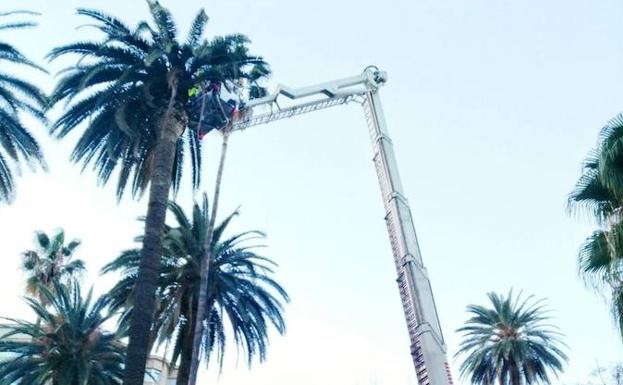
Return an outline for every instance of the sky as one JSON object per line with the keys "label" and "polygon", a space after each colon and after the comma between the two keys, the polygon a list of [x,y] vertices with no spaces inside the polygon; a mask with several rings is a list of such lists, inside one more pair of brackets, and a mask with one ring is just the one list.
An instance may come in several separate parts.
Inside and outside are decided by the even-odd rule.
{"label": "sky", "polygon": [[[600,127],[623,109],[623,23],[623,3],[613,0],[496,0],[389,0],[381,3],[364,0],[291,2],[287,0],[167,1],[183,32],[201,6],[210,16],[208,35],[242,32],[251,38],[253,51],[264,56],[273,69],[272,82],[297,87],[358,74],[371,63],[388,72],[388,83],[380,91],[407,198],[410,202],[424,261],[428,269],[457,384],[468,384],[457,377],[460,360],[452,359],[461,338],[455,332],[467,318],[467,304],[487,304],[486,292],[514,290],[548,300],[554,322],[564,334],[571,360],[556,383],[570,385],[586,381],[594,367],[620,361],[623,349],[604,299],[587,288],[577,276],[577,249],[594,224],[566,213],[566,198],[580,172],[581,161],[595,144]],[[249,129],[232,137],[224,179],[221,215],[242,207],[233,230],[259,229],[268,233],[266,254],[279,263],[276,276],[293,298],[286,311],[288,329],[285,336],[273,335],[267,361],[248,368],[232,349],[222,374],[212,367],[200,378],[221,385],[341,384],[346,385],[416,384],[407,335],[395,281],[395,274],[362,109],[353,104]],[[19,269],[20,252],[32,246],[33,232],[64,227],[68,236],[83,239],[78,256],[88,262],[89,276],[84,283],[103,293],[114,283],[115,277],[97,277],[101,266],[131,246],[142,228],[135,219],[146,211],[146,199],[135,201],[127,197],[117,204],[112,186],[98,187],[93,173],[67,161],[75,135],[63,142],[47,139],[45,127],[30,121],[32,130],[44,147],[50,168],[49,173],[23,171],[14,204],[0,206],[0,291],[0,316],[29,317],[22,300],[24,281]],[[103,9],[133,23],[147,17],[146,4],[141,0],[76,1],[23,0],[3,3],[3,9],[23,8],[41,12],[37,29],[2,35],[40,63],[48,50],[57,45],[95,36],[73,12],[79,6]],[[206,140],[206,179],[202,190],[211,191],[219,143],[216,137]],[[55,82],[52,76],[21,71],[49,91]],[[194,193],[186,187],[178,194],[177,201],[190,210]],[[56,62],[49,66],[52,74],[68,63]]]}

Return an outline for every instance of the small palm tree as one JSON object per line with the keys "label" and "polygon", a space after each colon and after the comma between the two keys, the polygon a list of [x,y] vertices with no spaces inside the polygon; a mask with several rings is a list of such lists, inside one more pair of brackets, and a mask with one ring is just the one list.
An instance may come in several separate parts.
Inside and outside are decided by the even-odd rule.
{"label": "small palm tree", "polygon": [[8,357],[0,362],[0,385],[12,385],[16,384],[31,385],[117,385],[121,383],[125,350],[117,335],[106,331],[102,325],[114,315],[107,309],[108,301],[105,297],[94,300],[90,290],[84,298],[78,284],[66,286],[56,282],[52,291],[43,286],[39,289],[46,301],[46,305],[35,299],[26,299],[28,305],[41,321],[35,324],[24,320],[6,319],[8,323],[2,326],[3,331],[0,337],[0,353]]}
{"label": "small palm tree", "polygon": [[85,271],[85,265],[82,260],[73,258],[73,254],[80,244],[80,240],[73,240],[65,244],[65,232],[60,228],[51,238],[43,232],[39,231],[35,233],[35,249],[26,251],[22,253],[22,269],[27,273],[26,289],[26,293],[31,296],[39,299],[45,305],[46,298],[40,290],[43,287],[49,290],[54,290],[54,282],[57,281],[65,284],[82,275]]}
{"label": "small palm tree", "polygon": [[[210,262],[208,291],[205,320],[207,328],[201,338],[204,357],[207,364],[212,353],[216,354],[217,361],[221,364],[225,352],[227,332],[232,332],[235,345],[245,350],[249,364],[256,354],[261,361],[265,358],[268,342],[268,328],[271,323],[280,334],[285,331],[282,301],[289,301],[286,292],[271,276],[274,263],[256,252],[257,246],[248,242],[264,237],[261,232],[251,231],[225,237],[225,232],[233,214],[215,227],[213,239],[214,254]],[[167,227],[164,238],[157,296],[157,307],[152,337],[152,342],[157,345],[171,344],[173,350],[172,363],[180,363],[177,385],[186,385],[189,377],[191,364],[200,285],[201,263],[205,255],[204,245],[209,218],[207,200],[204,195],[203,205],[194,204],[192,218],[188,218],[178,204],[170,202],[169,207],[177,222],[176,227]],[[120,324],[125,325],[134,307],[131,293],[135,285],[140,258],[140,250],[128,250],[103,268],[104,273],[121,272],[122,278],[110,292],[113,309],[125,309]]]}
{"label": "small palm tree", "polygon": [[200,113],[191,99],[198,89],[214,88],[222,84],[248,98],[261,96],[263,88],[256,84],[270,73],[262,58],[250,54],[248,48],[249,39],[241,35],[229,35],[206,40],[203,36],[208,17],[203,10],[198,13],[186,38],[181,40],[171,13],[156,1],[148,1],[152,22],[141,22],[133,29],[117,18],[95,10],[79,9],[78,13],[89,18],[103,35],[101,40],[76,42],[53,50],[49,56],[53,59],[67,55],[79,55],[76,65],[64,71],[52,95],[52,103],[69,102],[66,112],[54,123],[53,133],[62,138],[78,127],[86,127],[72,152],[72,160],[95,168],[102,183],[107,183],[117,170],[117,194],[120,199],[127,186],[137,196],[143,193],[149,184],[149,197],[138,282],[134,295],[142,306],[134,312],[129,334],[128,358],[125,385],[142,385],[149,342],[148,336],[154,312],[157,275],[168,197],[171,187],[176,190],[180,183],[185,155],[190,159],[193,187],[199,187],[201,174],[201,147],[198,132],[204,118],[203,107]]}
{"label": "small palm tree", "polygon": [[602,129],[597,149],[591,152],[584,162],[582,173],[569,197],[569,210],[574,213],[586,213],[595,220],[598,227],[584,242],[580,249],[578,262],[580,274],[590,286],[598,290],[607,290],[612,300],[612,312],[621,333],[623,336],[623,175],[623,114],[613,119]]}
{"label": "small palm tree", "polygon": [[546,323],[548,317],[541,301],[532,302],[530,297],[522,301],[519,295],[514,298],[511,291],[506,297],[493,293],[488,294],[492,307],[470,305],[467,309],[472,317],[457,331],[463,333],[463,339],[456,355],[465,357],[460,369],[461,375],[469,378],[473,385],[493,385],[550,384],[549,373],[558,374],[568,358],[562,350],[563,344],[560,339],[561,335],[554,327]]}
{"label": "small palm tree", "polygon": [[[43,155],[37,142],[24,125],[19,114],[26,113],[43,122],[47,121],[43,113],[46,103],[46,98],[42,91],[35,85],[5,71],[7,65],[3,64],[3,69],[0,73],[0,203],[10,201],[14,195],[15,187],[15,168],[19,169],[19,161],[24,161],[31,166],[40,165],[45,168]],[[0,40],[0,63],[12,63],[41,70],[38,66],[23,55],[17,48],[6,42]],[[0,32],[7,32],[34,26],[35,23],[28,21],[9,21],[0,23]],[[23,11],[0,13],[0,19],[17,15],[31,15],[35,13]]]}

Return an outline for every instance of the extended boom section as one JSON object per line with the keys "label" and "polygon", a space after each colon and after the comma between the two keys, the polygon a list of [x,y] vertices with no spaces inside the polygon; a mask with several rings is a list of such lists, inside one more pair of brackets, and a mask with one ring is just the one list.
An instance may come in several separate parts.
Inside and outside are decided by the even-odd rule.
{"label": "extended boom section", "polygon": [[[419,385],[453,385],[452,378],[447,360],[446,349],[428,275],[423,263],[418,244],[410,209],[402,188],[392,144],[389,137],[377,89],[386,82],[386,74],[373,67],[369,67],[361,75],[298,89],[279,86],[273,94],[250,102],[237,120],[233,122],[233,129],[238,130],[355,101],[363,105],[366,120],[368,127],[374,153],[374,162],[380,186],[385,212],[385,218],[398,277],[397,282],[409,334],[411,351]],[[289,99],[292,104],[282,107],[277,100],[282,95]]]}
{"label": "extended boom section", "polygon": [[379,182],[386,214],[385,218],[398,276],[397,280],[411,344],[411,353],[416,371],[419,385],[452,385],[452,379],[446,355],[446,349],[428,275],[422,261],[410,209],[402,188],[392,144],[387,132],[386,125],[378,93],[369,91],[363,104],[374,153],[373,159]]}

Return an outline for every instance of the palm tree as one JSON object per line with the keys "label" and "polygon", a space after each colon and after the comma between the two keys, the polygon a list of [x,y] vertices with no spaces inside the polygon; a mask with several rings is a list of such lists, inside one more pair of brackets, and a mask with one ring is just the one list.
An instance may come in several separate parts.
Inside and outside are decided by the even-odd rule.
{"label": "palm tree", "polygon": [[471,316],[458,331],[464,334],[457,356],[466,356],[460,368],[461,375],[469,378],[472,384],[479,385],[513,385],[550,383],[549,372],[558,374],[567,360],[567,356],[562,350],[561,334],[555,328],[545,322],[549,319],[543,306],[543,301],[531,301],[531,297],[524,300],[510,292],[507,297],[494,293],[488,294],[492,307],[472,305],[466,307]]}
{"label": "palm tree", "polygon": [[588,284],[598,290],[608,290],[612,303],[612,313],[623,336],[623,242],[623,146],[623,114],[609,121],[602,130],[597,148],[590,153],[584,163],[581,175],[569,197],[569,208],[572,213],[586,213],[595,220],[598,228],[584,241],[579,253],[579,272]]}
{"label": "palm tree", "polygon": [[26,300],[31,309],[42,322],[36,324],[24,320],[6,319],[8,324],[3,325],[3,332],[0,336],[0,352],[10,358],[0,362],[0,385],[89,385],[93,384],[106,385],[117,385],[121,383],[125,350],[117,335],[104,330],[103,324],[114,315],[107,309],[108,301],[105,297],[94,300],[91,291],[83,298],[79,285],[75,283],[69,286],[62,285],[56,281],[53,291],[44,286],[40,288],[42,295],[46,300],[46,305],[33,298]]}
{"label": "palm tree", "polygon": [[[255,252],[257,247],[249,242],[264,237],[260,231],[250,231],[227,237],[224,234],[235,213],[215,227],[212,239],[213,256],[210,260],[208,297],[205,305],[207,312],[204,318],[208,329],[200,336],[205,362],[209,361],[211,354],[215,352],[217,361],[221,365],[225,352],[227,331],[233,333],[233,341],[240,348],[245,350],[249,364],[256,355],[263,361],[268,343],[268,328],[271,323],[280,334],[285,331],[282,301],[289,301],[284,289],[271,278],[273,262]],[[169,209],[177,221],[176,227],[167,227],[165,232],[158,287],[156,312],[152,341],[157,346],[170,344],[173,348],[172,363],[180,363],[177,385],[184,385],[188,383],[193,355],[193,339],[198,318],[197,312],[201,279],[201,267],[205,254],[205,242],[209,220],[207,200],[204,194],[203,205],[195,204],[190,220],[176,203],[170,202]],[[140,250],[127,250],[103,268],[103,273],[121,272],[122,278],[110,292],[113,309],[124,309],[121,324],[126,324],[134,307],[131,293],[135,284],[140,261]]]}
{"label": "palm tree", "polygon": [[57,281],[65,284],[82,275],[85,270],[85,265],[83,261],[79,259],[73,259],[74,252],[80,244],[80,240],[72,240],[65,246],[65,232],[60,228],[51,238],[42,231],[35,232],[35,249],[26,251],[22,253],[22,269],[27,273],[26,293],[31,296],[38,299],[42,304],[46,304],[46,298],[40,290],[43,287],[50,291],[54,291],[54,282]]}
{"label": "palm tree", "polygon": [[190,98],[198,89],[214,88],[221,84],[247,97],[261,96],[263,89],[256,84],[270,73],[262,58],[249,54],[247,38],[241,35],[228,35],[207,40],[202,37],[208,18],[202,9],[195,18],[187,38],[181,42],[171,13],[156,1],[148,1],[152,22],[140,22],[136,28],[130,28],[119,19],[96,10],[79,9],[78,14],[89,17],[103,36],[99,41],[78,42],[54,49],[48,56],[53,59],[70,54],[80,55],[76,65],[64,71],[52,95],[52,104],[65,101],[70,103],[65,112],[55,123],[52,132],[62,138],[84,122],[86,126],[72,153],[72,160],[94,168],[101,182],[107,184],[114,171],[118,170],[117,195],[119,199],[129,184],[134,195],[139,196],[149,184],[149,199],[144,232],[141,262],[135,292],[135,302],[141,304],[133,314],[130,329],[125,385],[141,385],[149,346],[149,332],[155,307],[155,292],[158,279],[158,269],[168,196],[171,188],[176,191],[180,183],[185,154],[189,154],[194,188],[199,186],[201,177],[201,146],[197,131],[205,117],[203,107],[199,112]]}
{"label": "palm tree", "polygon": [[[15,190],[15,171],[19,171],[19,163],[21,159],[32,167],[39,165],[45,167],[44,158],[38,143],[23,123],[19,113],[26,113],[43,122],[47,121],[43,113],[46,103],[46,97],[38,87],[28,81],[15,76],[3,70],[0,74],[0,203],[9,201],[13,198]],[[7,62],[42,70],[12,45],[0,40],[0,62]],[[28,21],[9,21],[0,23],[0,32],[6,32],[34,26],[35,23]],[[24,11],[16,11],[14,12],[0,13],[0,18],[16,15],[31,15],[35,13]]]}

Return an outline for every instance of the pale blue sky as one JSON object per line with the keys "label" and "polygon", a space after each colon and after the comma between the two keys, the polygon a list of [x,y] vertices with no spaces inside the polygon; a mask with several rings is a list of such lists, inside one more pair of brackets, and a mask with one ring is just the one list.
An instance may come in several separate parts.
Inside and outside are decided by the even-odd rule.
{"label": "pale blue sky", "polygon": [[[356,74],[372,63],[389,72],[389,83],[380,91],[425,261],[428,267],[450,356],[457,350],[458,337],[454,332],[466,318],[465,305],[486,302],[485,292],[515,289],[549,299],[557,325],[564,331],[572,360],[558,384],[572,384],[586,378],[593,367],[620,359],[623,350],[603,300],[586,289],[576,276],[577,247],[590,230],[590,223],[566,216],[566,196],[578,175],[583,157],[595,143],[599,128],[623,108],[619,86],[623,81],[623,4],[614,0],[572,1],[435,0],[345,1],[230,0],[218,2],[162,1],[173,10],[183,31],[201,5],[210,14],[209,34],[241,32],[252,37],[254,51],[265,56],[272,66],[275,80],[295,87]],[[242,205],[237,229],[261,229],[269,233],[267,253],[281,264],[277,274],[294,299],[287,310],[288,334],[273,339],[267,362],[248,370],[232,358],[217,383],[225,385],[338,384],[342,385],[415,384],[377,185],[362,113],[358,106],[342,107],[249,130],[234,137],[226,170],[222,214]],[[20,251],[30,246],[33,230],[65,227],[68,234],[84,240],[80,256],[87,260],[94,280],[100,266],[129,246],[141,227],[133,219],[144,212],[146,202],[127,199],[117,206],[112,189],[96,188],[94,176],[68,164],[69,144],[46,140],[42,126],[32,126],[45,148],[51,167],[50,173],[24,173],[14,205],[0,207],[0,253],[3,257],[1,315],[23,315],[21,275],[17,271]],[[54,45],[91,36],[89,29],[74,29],[84,21],[72,14],[77,5],[104,9],[131,22],[147,16],[144,1],[66,1],[22,0],[4,8],[26,8],[44,13],[38,29],[13,34],[12,40],[37,61]],[[188,208],[191,204],[191,191],[183,190],[177,199]],[[219,142],[209,140],[207,148],[213,165]],[[44,88],[49,90],[53,81],[35,73]],[[104,291],[111,279],[96,281],[97,290]],[[458,362],[452,364],[458,381]]]}

